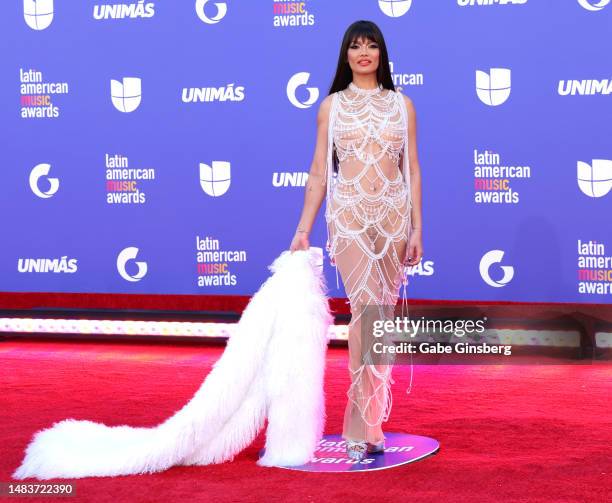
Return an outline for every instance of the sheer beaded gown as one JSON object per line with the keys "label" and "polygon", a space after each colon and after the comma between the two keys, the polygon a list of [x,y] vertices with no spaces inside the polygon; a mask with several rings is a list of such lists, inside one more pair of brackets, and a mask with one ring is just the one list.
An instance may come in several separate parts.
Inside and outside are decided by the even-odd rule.
{"label": "sheer beaded gown", "polygon": [[[351,319],[348,328],[350,387],[344,416],[343,439],[379,443],[385,439],[381,425],[388,419],[392,402],[391,390],[393,357],[382,358],[372,351],[372,344],[380,341],[389,343],[389,335],[378,339],[372,336],[372,314],[379,319],[392,319],[401,284],[408,284],[407,268],[402,265],[409,237],[411,213],[410,181],[408,163],[407,109],[401,93],[379,87],[372,89],[362,89],[351,82],[347,88],[333,94],[330,111],[326,173],[327,194],[325,215],[328,233],[327,250],[332,264],[340,274],[350,303]],[[334,170],[332,151],[337,155],[338,167]]]}

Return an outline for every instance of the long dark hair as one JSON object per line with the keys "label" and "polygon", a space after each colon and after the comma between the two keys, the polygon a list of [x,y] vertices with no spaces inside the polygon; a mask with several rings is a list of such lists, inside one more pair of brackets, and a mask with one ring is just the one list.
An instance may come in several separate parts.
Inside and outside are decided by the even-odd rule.
{"label": "long dark hair", "polygon": [[392,79],[391,74],[387,49],[382,32],[377,25],[373,22],[365,20],[358,20],[350,25],[345,32],[342,42],[339,54],[336,73],[328,94],[345,89],[353,79],[352,72],[347,60],[347,53],[350,45],[361,38],[368,39],[378,44],[380,52],[379,63],[377,70],[377,82],[383,86],[383,88],[395,91],[395,87]]}
{"label": "long dark hair", "polygon": [[[365,20],[358,20],[350,25],[344,34],[339,54],[336,72],[328,94],[345,89],[353,79],[352,71],[347,60],[347,54],[349,46],[354,42],[362,38],[373,41],[378,44],[379,50],[379,63],[376,74],[378,84],[382,84],[383,88],[395,91],[395,87],[391,75],[387,47],[382,33],[378,26],[373,22]],[[339,163],[335,146],[334,144],[333,149],[333,172],[337,173]]]}

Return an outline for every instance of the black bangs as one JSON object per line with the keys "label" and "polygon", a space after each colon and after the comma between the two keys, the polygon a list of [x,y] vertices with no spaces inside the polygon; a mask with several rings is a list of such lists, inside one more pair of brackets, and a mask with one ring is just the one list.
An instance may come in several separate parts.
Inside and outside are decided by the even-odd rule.
{"label": "black bangs", "polygon": [[380,44],[378,33],[375,32],[371,23],[365,22],[357,22],[350,28],[347,34],[347,38],[350,42],[348,43],[352,44],[359,41],[361,38],[369,40]]}

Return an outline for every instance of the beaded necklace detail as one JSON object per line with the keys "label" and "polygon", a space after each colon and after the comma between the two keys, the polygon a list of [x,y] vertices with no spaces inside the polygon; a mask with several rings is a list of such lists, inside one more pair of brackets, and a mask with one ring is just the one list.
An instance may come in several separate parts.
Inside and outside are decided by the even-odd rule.
{"label": "beaded necklace detail", "polygon": [[357,94],[364,95],[368,95],[377,94],[381,92],[383,88],[382,84],[378,84],[377,87],[371,89],[367,89],[359,87],[353,82],[349,82],[348,88],[352,91]]}

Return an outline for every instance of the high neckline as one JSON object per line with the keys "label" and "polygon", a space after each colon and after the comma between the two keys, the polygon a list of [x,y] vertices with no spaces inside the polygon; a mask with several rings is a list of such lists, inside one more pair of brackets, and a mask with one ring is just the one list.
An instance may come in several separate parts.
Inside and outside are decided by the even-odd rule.
{"label": "high neckline", "polygon": [[369,89],[358,87],[355,83],[351,81],[348,86],[349,89],[355,93],[361,95],[372,95],[381,93],[383,88],[382,84],[378,84],[376,88]]}

